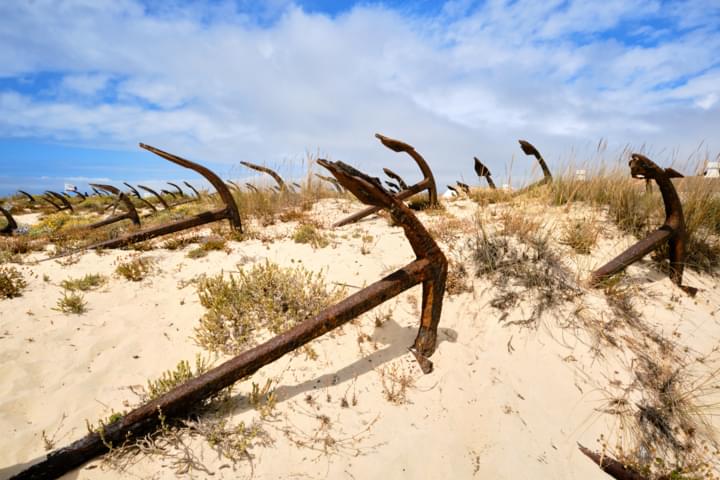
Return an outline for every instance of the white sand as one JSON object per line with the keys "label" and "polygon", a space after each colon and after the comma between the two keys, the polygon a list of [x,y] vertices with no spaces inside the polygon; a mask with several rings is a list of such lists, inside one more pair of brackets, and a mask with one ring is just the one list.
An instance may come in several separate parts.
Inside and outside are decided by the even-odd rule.
{"label": "white sand", "polygon": [[[424,376],[406,349],[412,344],[418,327],[421,288],[417,286],[340,329],[311,343],[319,358],[311,361],[303,354],[289,355],[256,373],[251,380],[263,386],[266,378],[278,378],[276,419],[265,426],[275,444],[251,449],[252,462],[233,463],[219,457],[201,438],[191,442],[199,460],[211,474],[193,470],[191,478],[495,478],[604,479],[609,478],[577,450],[577,441],[597,449],[597,439],[614,431],[613,417],[599,412],[609,380],[631,378],[629,353],[608,349],[601,358],[593,353],[587,333],[559,328],[559,322],[576,314],[567,308],[547,313],[539,329],[509,328],[498,322],[501,312],[488,305],[494,290],[487,280],[474,279],[474,292],[445,297],[434,373]],[[314,211],[336,237],[330,247],[315,249],[282,237],[291,234],[296,223],[279,223],[266,231],[277,240],[230,242],[232,253],[215,252],[196,260],[185,257],[187,251],[154,250],[141,254],[157,260],[158,272],[137,284],[112,275],[116,261],[135,252],[85,253],[75,265],[65,266],[53,261],[21,267],[29,284],[22,297],[0,302],[0,430],[6,433],[0,449],[0,478],[4,478],[44,455],[43,430],[58,448],[86,434],[85,420],[93,422],[138,401],[128,387],[141,385],[201,351],[191,338],[203,311],[193,285],[180,286],[199,274],[212,274],[267,260],[286,266],[300,265],[325,272],[327,281],[363,287],[414,259],[401,229],[376,216],[359,223],[333,230],[328,225],[360,206],[324,201]],[[640,303],[645,319],[660,331],[696,352],[708,353],[720,338],[716,313],[720,300],[717,282],[688,271],[685,283],[704,289],[692,300],[644,262],[628,269],[633,280],[647,290]],[[62,478],[70,479],[123,478],[176,478],[171,461],[157,457],[141,458],[119,473],[96,460]],[[103,273],[111,278],[106,287],[84,294],[90,311],[78,317],[52,310],[61,294],[60,281],[89,273]],[[601,242],[591,257],[568,254],[568,263],[580,278],[633,242],[606,223]],[[391,367],[410,373],[417,383],[408,393],[409,403],[397,406],[384,399],[380,371]],[[565,215],[590,215],[577,206],[570,210],[526,207],[527,212],[551,226],[561,224]],[[329,417],[330,425],[321,438],[332,437],[336,442],[325,454],[319,442],[298,446],[297,439],[316,435],[319,414]],[[470,223],[477,207],[466,199],[448,202],[449,212]],[[605,309],[602,291],[588,291],[583,296],[599,319]],[[362,233],[374,236],[372,252],[361,255]],[[252,409],[239,409],[233,416],[248,422],[259,415]],[[391,313],[391,320],[377,328],[373,322],[376,312]],[[235,395],[248,395],[250,381],[236,385]],[[419,216],[428,227],[441,218],[423,213]],[[343,409],[340,399],[354,396],[358,403]],[[485,207],[488,219],[501,207]],[[522,318],[518,310],[506,320]],[[361,333],[371,340],[358,343]],[[523,304],[526,314],[533,305]]]}

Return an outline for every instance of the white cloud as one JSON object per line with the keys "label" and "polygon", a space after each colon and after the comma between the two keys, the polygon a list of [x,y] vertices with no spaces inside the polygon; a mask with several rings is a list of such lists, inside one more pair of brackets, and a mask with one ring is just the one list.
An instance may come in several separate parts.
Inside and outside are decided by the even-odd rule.
{"label": "white cloud", "polygon": [[[702,4],[660,10],[657,2],[542,2],[489,0],[477,8],[464,1],[447,3],[440,18],[410,17],[383,5],[361,6],[334,17],[308,13],[284,0],[251,12],[251,2],[194,3],[185,7],[150,11],[135,1],[39,1],[1,3],[0,12],[0,77],[19,77],[48,72],[62,72],[61,88],[76,96],[50,98],[0,88],[0,137],[46,138],[90,146],[132,148],[140,140],[184,155],[234,164],[243,159],[274,164],[316,148],[371,170],[387,164],[407,175],[417,175],[412,164],[379,147],[371,135],[377,131],[412,142],[435,167],[438,176],[470,178],[472,155],[479,155],[500,173],[517,149],[516,138],[534,140],[552,163],[577,145],[593,145],[603,136],[615,145],[650,143],[667,152],[677,147],[690,151],[704,139],[713,141],[720,118],[718,71],[710,69],[720,48],[720,34],[708,26],[719,12]],[[663,33],[677,24],[692,25],[692,29],[663,35],[643,47],[603,33],[609,29],[622,30],[625,21],[637,22],[637,30],[626,34],[653,36],[652,19],[663,17]],[[520,171],[529,163],[515,162]],[[580,44],[573,35],[585,35]]]}

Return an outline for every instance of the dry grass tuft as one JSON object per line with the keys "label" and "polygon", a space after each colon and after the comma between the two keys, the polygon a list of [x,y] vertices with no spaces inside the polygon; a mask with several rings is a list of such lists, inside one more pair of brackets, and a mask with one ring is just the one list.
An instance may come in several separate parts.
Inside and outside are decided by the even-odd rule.
{"label": "dry grass tuft", "polygon": [[60,286],[64,289],[70,291],[86,291],[98,288],[106,283],[108,280],[106,276],[99,274],[88,274],[82,277],[74,279],[70,278],[62,281]]}
{"label": "dry grass tuft", "polygon": [[593,247],[597,244],[597,240],[599,235],[599,229],[594,219],[584,219],[572,220],[566,223],[562,231],[561,243],[570,247],[577,253],[586,255],[591,253]]}

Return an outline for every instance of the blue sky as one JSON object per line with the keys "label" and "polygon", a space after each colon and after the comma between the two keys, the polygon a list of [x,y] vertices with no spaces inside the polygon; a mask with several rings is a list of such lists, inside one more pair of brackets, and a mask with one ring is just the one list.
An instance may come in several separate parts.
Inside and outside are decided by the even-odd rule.
{"label": "blue sky", "polygon": [[[386,165],[413,180],[420,174],[409,160],[384,149],[372,136],[377,132],[409,142],[428,159],[442,185],[461,178],[473,184],[472,156],[477,156],[489,165],[499,183],[538,175],[531,160],[521,155],[516,139],[525,138],[538,146],[552,166],[619,160],[623,148],[642,149],[662,164],[717,157],[720,149],[720,5],[717,1],[485,1],[411,2],[255,1],[143,2],[136,0],[0,1],[0,195],[21,188],[32,191],[95,180],[155,183],[164,180],[196,180],[195,176],[136,147],[140,141],[210,165],[223,177],[244,181],[253,175],[238,164],[242,160],[269,165],[292,177],[304,174],[308,153],[341,159],[377,176]],[[599,154],[595,148],[603,138],[608,148]]]}

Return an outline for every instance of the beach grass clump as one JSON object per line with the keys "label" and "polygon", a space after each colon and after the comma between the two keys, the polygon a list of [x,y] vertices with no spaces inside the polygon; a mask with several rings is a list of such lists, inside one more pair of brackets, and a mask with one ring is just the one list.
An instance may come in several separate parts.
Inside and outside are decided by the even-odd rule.
{"label": "beach grass clump", "polygon": [[297,243],[309,244],[314,248],[323,248],[329,245],[329,241],[326,235],[325,235],[319,230],[317,226],[311,223],[303,223],[298,225],[298,226],[293,234],[293,240]]}
{"label": "beach grass clump", "polygon": [[115,273],[127,280],[137,282],[143,280],[154,271],[155,262],[153,258],[147,257],[135,256],[125,261],[120,261],[116,266]]}
{"label": "beach grass clump", "polygon": [[86,274],[85,276],[78,278],[69,278],[61,282],[61,287],[66,290],[71,291],[87,291],[98,288],[107,282],[107,277],[101,274]]}
{"label": "beach grass clump", "polygon": [[207,310],[195,331],[195,340],[203,347],[213,352],[236,354],[255,342],[263,330],[278,334],[307,319],[311,318],[324,309],[340,300],[344,294],[344,289],[327,289],[322,274],[308,271],[301,267],[284,268],[267,261],[251,268],[227,275],[221,274],[200,279],[197,286],[200,302]]}
{"label": "beach grass clump", "polygon": [[63,292],[63,296],[58,300],[54,309],[66,314],[75,314],[79,315],[85,313],[87,310],[87,304],[80,293],[64,290]]}
{"label": "beach grass clump", "polygon": [[560,243],[568,246],[573,249],[576,253],[586,255],[591,253],[592,248],[596,245],[599,234],[599,230],[595,221],[591,219],[575,219],[568,222],[563,228]]}
{"label": "beach grass clump", "polygon": [[4,265],[0,265],[0,299],[7,299],[21,296],[23,290],[27,287],[27,283],[19,270],[12,266]]}

